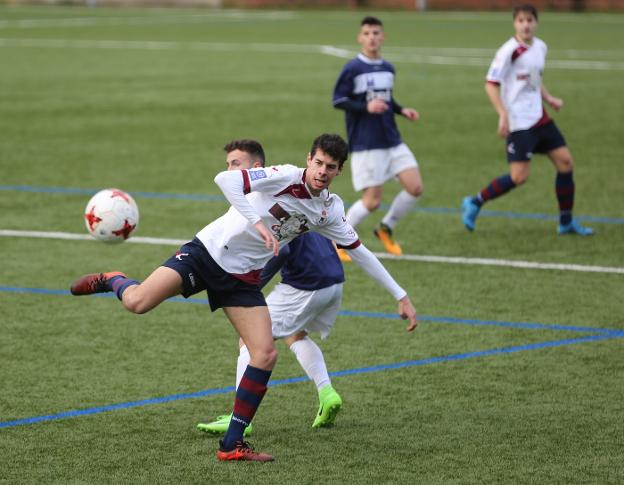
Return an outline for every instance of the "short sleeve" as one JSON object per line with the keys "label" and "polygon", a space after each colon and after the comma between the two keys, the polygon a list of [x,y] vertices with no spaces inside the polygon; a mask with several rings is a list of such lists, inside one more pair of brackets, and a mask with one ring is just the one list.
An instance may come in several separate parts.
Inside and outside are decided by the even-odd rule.
{"label": "short sleeve", "polygon": [[511,53],[506,44],[497,51],[497,52],[490,66],[486,76],[486,81],[492,83],[500,85],[505,77],[511,64]]}

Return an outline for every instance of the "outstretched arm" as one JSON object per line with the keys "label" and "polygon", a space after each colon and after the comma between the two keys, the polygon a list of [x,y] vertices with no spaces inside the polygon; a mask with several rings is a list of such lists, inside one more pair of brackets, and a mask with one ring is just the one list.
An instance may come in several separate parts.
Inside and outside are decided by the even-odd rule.
{"label": "outstretched arm", "polygon": [[406,331],[413,331],[418,324],[416,311],[405,290],[401,288],[375,256],[364,246],[360,244],[356,248],[349,251],[349,253],[355,263],[357,264],[373,278],[386,288],[391,295],[399,302],[398,308],[398,312],[403,319],[410,320]]}

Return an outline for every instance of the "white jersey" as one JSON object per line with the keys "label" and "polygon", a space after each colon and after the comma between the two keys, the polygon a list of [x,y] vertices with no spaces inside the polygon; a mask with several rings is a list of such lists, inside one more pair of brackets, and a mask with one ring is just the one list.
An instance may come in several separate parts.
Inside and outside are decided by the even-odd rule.
{"label": "white jersey", "polygon": [[541,119],[544,113],[541,92],[542,77],[547,51],[547,45],[535,36],[531,45],[523,44],[512,36],[497,52],[487,74],[486,81],[501,85],[501,98],[509,116],[510,132],[532,128]]}
{"label": "white jersey", "polygon": [[[249,213],[243,214],[233,206],[225,214],[198,232],[196,237],[202,242],[212,257],[225,271],[242,280],[254,283],[259,281],[259,273],[273,255],[272,251],[266,248],[263,240],[253,224],[260,220],[271,230],[281,248],[303,232],[313,230],[334,241],[341,246],[353,249],[360,244],[358,236],[352,227],[346,222],[343,203],[339,196],[331,193],[326,189],[318,196],[311,195],[305,183],[305,169],[289,165],[282,165],[255,169],[221,172],[215,179],[227,198],[236,206],[234,198],[241,197],[251,205]],[[247,205],[243,199],[243,206]]]}

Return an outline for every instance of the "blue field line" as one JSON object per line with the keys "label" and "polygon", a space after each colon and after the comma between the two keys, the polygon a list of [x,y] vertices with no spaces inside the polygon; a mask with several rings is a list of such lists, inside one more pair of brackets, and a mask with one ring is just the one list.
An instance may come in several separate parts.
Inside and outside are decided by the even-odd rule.
{"label": "blue field line", "polygon": [[[91,196],[100,189],[61,187],[56,187],[21,185],[0,185],[0,191],[9,191],[62,194],[84,195]],[[130,193],[135,197],[162,199],[171,199],[216,202],[226,202],[226,199],[221,195],[191,194],[161,193],[153,192],[131,191]],[[560,220],[558,215],[534,213],[520,213],[512,212],[483,210],[480,214],[480,216],[490,217],[555,221]],[[582,221],[609,224],[624,224],[624,218],[593,216],[584,216],[580,215],[575,217]],[[439,214],[460,214],[460,208],[436,208],[416,207],[411,211]],[[381,208],[385,210],[390,207],[386,204],[382,204]],[[345,208],[351,205],[345,201]]]}
{"label": "blue field line", "polygon": [[[624,337],[624,331],[619,335],[594,335],[576,338],[542,342],[537,343],[454,354],[409,361],[343,370],[329,373],[330,377],[339,377],[392,370],[427,365],[444,362],[457,361],[488,356],[549,348]],[[162,397],[119,403],[115,404],[40,416],[36,416],[8,421],[0,422],[0,428],[7,428],[56,420],[96,414],[137,407],[167,403],[175,401],[228,393],[235,390],[234,386],[216,388],[190,393],[182,393]],[[308,376],[301,376],[285,379],[270,381],[268,387],[273,387],[302,382],[309,380]]]}
{"label": "blue field line", "polygon": [[[616,335],[624,331],[617,329],[602,328],[552,324],[546,324],[527,322],[517,322],[471,319],[464,319],[452,317],[419,315],[417,320],[425,322],[483,326],[492,326],[536,330],[542,330],[565,331],[589,333],[598,333]],[[21,293],[68,296],[72,295],[69,290],[0,286],[0,292]],[[338,316],[389,319],[400,319],[400,315],[392,313],[341,310]],[[166,302],[187,303],[207,305],[207,298],[195,298],[171,297]],[[116,298],[115,293],[101,293],[92,295],[89,297]]]}

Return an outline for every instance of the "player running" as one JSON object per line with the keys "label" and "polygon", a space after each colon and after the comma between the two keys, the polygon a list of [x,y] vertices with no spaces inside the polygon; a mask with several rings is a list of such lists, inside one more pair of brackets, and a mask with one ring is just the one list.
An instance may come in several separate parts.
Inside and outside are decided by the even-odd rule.
{"label": "player running", "polygon": [[547,50],[546,44],[534,35],[538,24],[538,12],[531,4],[514,7],[513,14],[514,36],[500,47],[486,76],[486,91],[492,104],[499,115],[498,135],[506,139],[507,159],[509,163],[509,173],[493,180],[475,196],[464,197],[462,204],[462,221],[469,232],[475,229],[476,219],[483,204],[507,193],[517,186],[525,183],[529,176],[531,159],[534,153],[544,153],[550,158],[556,170],[555,190],[560,212],[558,234],[575,234],[586,236],[595,233],[591,228],[584,227],[572,217],[575,192],[573,176],[573,159],[562,135],[543,107],[544,100],[557,112],[563,105],[563,101],[551,95],[542,82],[542,78]]}
{"label": "player running", "polygon": [[[381,57],[381,50],[384,40],[384,30],[381,20],[367,15],[362,21],[357,39],[362,49],[360,54],[345,65],[337,80],[333,94],[333,106],[345,111],[347,133],[351,155],[351,172],[354,189],[362,193],[362,197],[350,207],[347,213],[347,220],[354,228],[381,205],[384,182],[396,177],[404,189],[394,198],[390,208],[374,232],[390,254],[401,255],[402,249],[392,236],[396,224],[413,208],[423,191],[423,184],[417,161],[408,147],[402,140],[395,121],[395,115],[401,115],[411,122],[420,119],[417,110],[399,105],[393,96],[395,69],[393,65]],[[339,252],[343,261],[350,260],[344,252]]]}
{"label": "player running", "polygon": [[355,230],[346,222],[342,200],[336,195],[329,192],[328,187],[341,170],[348,154],[347,143],[339,135],[323,134],[315,139],[308,155],[306,169],[286,165],[237,171],[223,171],[214,180],[232,206],[227,213],[200,230],[195,237],[141,283],[119,272],[91,274],[81,277],[70,287],[73,295],[82,295],[114,291],[126,309],[135,313],[148,312],[168,298],[179,294],[188,297],[206,289],[212,312],[221,307],[250,352],[250,362],[244,372],[236,392],[232,420],[216,454],[218,460],[272,461],[271,455],[254,451],[243,439],[244,430],[251,422],[264,395],[277,355],[273,340],[270,316],[259,285],[262,268],[285,245],[308,230],[316,231],[350,251],[353,260],[384,287],[398,302],[398,313],[409,322],[407,331],[413,331],[417,325],[416,312],[405,290],[401,288],[372,253],[361,244]]}

